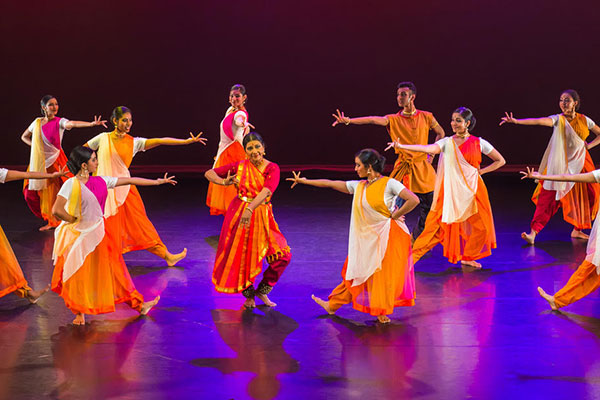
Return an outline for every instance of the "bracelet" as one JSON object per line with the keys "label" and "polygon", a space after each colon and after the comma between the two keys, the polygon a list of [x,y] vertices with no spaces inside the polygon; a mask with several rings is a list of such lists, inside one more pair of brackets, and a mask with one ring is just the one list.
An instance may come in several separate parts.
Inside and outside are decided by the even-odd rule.
{"label": "bracelet", "polygon": [[249,210],[251,214],[252,214],[254,210],[253,210],[248,207],[246,209],[248,212]]}
{"label": "bracelet", "polygon": [[223,179],[222,185],[225,186],[226,179]]}
{"label": "bracelet", "polygon": [[350,124],[350,120],[349,118],[347,122],[344,122],[344,123],[346,126]]}

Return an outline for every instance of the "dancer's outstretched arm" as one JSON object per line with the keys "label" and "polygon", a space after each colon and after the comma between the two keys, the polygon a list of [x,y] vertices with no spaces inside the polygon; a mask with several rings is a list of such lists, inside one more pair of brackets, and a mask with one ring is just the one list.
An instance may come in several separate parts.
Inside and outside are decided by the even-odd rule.
{"label": "dancer's outstretched arm", "polygon": [[521,179],[527,179],[527,178],[539,180],[557,181],[566,182],[589,183],[595,183],[596,181],[594,176],[592,172],[573,174],[547,175],[543,175],[536,171],[532,168],[527,167],[527,171],[519,171],[523,175]]}
{"label": "dancer's outstretched arm", "polygon": [[154,186],[158,185],[167,184],[176,185],[178,182],[174,180],[175,176],[169,176],[166,172],[163,178],[154,179],[150,179],[135,177],[119,177],[115,186],[133,185],[140,186]]}
{"label": "dancer's outstretched arm", "polygon": [[292,171],[293,175],[293,178],[288,178],[285,180],[293,182],[290,188],[294,188],[298,184],[303,184],[316,187],[329,188],[348,194],[350,193],[347,188],[345,181],[338,180],[318,179],[309,179],[300,176],[301,172],[295,173],[297,172]]}
{"label": "dancer's outstretched arm", "polygon": [[342,111],[336,110],[337,114],[332,114],[335,120],[332,125],[334,127],[340,124],[348,125],[350,124],[361,125],[365,125],[369,124],[376,125],[385,126],[389,125],[389,119],[384,116],[376,116],[358,117],[354,118],[346,117]]}
{"label": "dancer's outstretched arm", "polygon": [[169,137],[159,138],[150,138],[146,140],[145,149],[143,150],[147,150],[163,145],[174,146],[183,145],[187,145],[195,143],[200,143],[206,146],[207,139],[200,136],[204,133],[200,132],[198,135],[194,135],[191,131],[190,134],[190,138],[184,139],[173,138]]}
{"label": "dancer's outstretched arm", "polygon": [[550,117],[534,118],[530,118],[518,119],[513,117],[513,113],[505,112],[505,116],[501,118],[501,120],[499,124],[500,126],[506,123],[510,123],[520,125],[537,125],[551,127],[553,126],[553,121]]}
{"label": "dancer's outstretched arm", "polygon": [[388,142],[388,145],[384,151],[386,151],[391,148],[396,148],[405,150],[421,152],[434,155],[440,153],[441,151],[440,147],[436,144],[422,145],[409,145],[401,144],[398,140],[393,142]]}
{"label": "dancer's outstretched arm", "polygon": [[67,176],[67,167],[61,167],[60,171],[52,173],[34,172],[29,172],[12,170],[8,170],[5,182],[27,179],[49,179],[56,178],[62,176]]}
{"label": "dancer's outstretched arm", "polygon": [[[81,121],[68,121],[65,126],[65,130],[70,130],[73,128],[79,128],[92,127],[101,125],[107,128],[106,120],[101,120],[101,116],[94,116],[94,121],[89,122]],[[32,142],[31,141],[32,133],[28,128],[22,133],[21,140],[28,145],[31,146]]]}

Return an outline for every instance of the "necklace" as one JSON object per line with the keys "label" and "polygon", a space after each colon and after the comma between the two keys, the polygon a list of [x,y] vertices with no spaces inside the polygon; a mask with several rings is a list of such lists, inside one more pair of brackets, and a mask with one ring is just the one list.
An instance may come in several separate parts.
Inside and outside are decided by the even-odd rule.
{"label": "necklace", "polygon": [[461,134],[463,135],[456,133],[456,135],[459,139],[460,138],[465,138],[471,135],[470,134],[467,130],[467,132],[464,133],[466,134]]}
{"label": "necklace", "polygon": [[401,113],[402,115],[407,116],[411,116],[417,113],[418,110],[416,108],[415,110],[411,112],[406,112],[404,109]]}
{"label": "necklace", "polygon": [[369,179],[368,177],[367,180],[368,184],[371,184],[377,180],[382,176],[380,175],[378,176],[377,176],[373,178]]}

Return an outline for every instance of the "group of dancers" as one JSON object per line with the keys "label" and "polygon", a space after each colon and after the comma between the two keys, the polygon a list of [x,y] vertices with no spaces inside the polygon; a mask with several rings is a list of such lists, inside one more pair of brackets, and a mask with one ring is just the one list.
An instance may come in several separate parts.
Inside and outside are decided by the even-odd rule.
{"label": "group of dancers", "polygon": [[[293,188],[299,184],[329,188],[353,195],[348,248],[348,255],[342,269],[342,280],[325,301],[313,295],[313,300],[332,315],[344,304],[376,317],[380,323],[388,323],[395,307],[415,305],[414,263],[441,242],[444,257],[467,268],[481,269],[480,260],[490,255],[497,244],[491,207],[482,175],[504,166],[504,157],[486,140],[471,134],[477,122],[470,108],[458,107],[451,116],[452,137],[447,135],[432,113],[415,108],[416,88],[412,82],[401,82],[397,88],[397,114],[350,118],[337,109],[332,126],[373,124],[386,127],[391,139],[386,150],[393,149],[398,156],[390,177],[384,176],[385,157],[372,148],[355,153],[354,164],[359,180],[345,181],[306,178],[296,171],[288,180]],[[0,182],[25,179],[23,192],[29,208],[47,223],[40,230],[56,228],[53,254],[54,270],[50,286],[37,292],[30,288],[0,227],[0,297],[12,292],[34,302],[50,288],[59,294],[75,316],[74,325],[85,324],[85,315],[113,312],[117,303],[125,303],[144,315],[160,300],[158,296],[149,302],[136,290],[121,254],[136,250],[148,250],[173,266],[186,256],[186,249],[176,254],[170,253],[147,216],[137,187],[177,183],[171,175],[158,179],[131,178],[128,168],[137,153],[162,145],[207,144],[201,133],[185,139],[130,137],[133,120],[130,108],[116,107],[110,118],[115,130],[99,134],[71,152],[68,160],[60,145],[64,132],[76,128],[106,126],[107,121],[96,116],[92,122],[72,121],[58,117],[58,102],[54,96],[45,96],[41,102],[43,117],[37,118],[22,135],[22,140],[32,147],[28,172],[0,170]],[[265,158],[266,143],[260,134],[253,132],[245,105],[247,98],[245,86],[237,84],[230,89],[228,109],[220,125],[220,141],[213,167],[204,174],[209,183],[206,203],[212,215],[224,215],[212,276],[216,291],[243,294],[245,308],[254,308],[256,298],[271,307],[276,305],[268,296],[291,261],[291,250],[274,217],[271,199],[281,179],[279,166]],[[518,119],[507,112],[499,124],[543,125],[554,129],[538,172],[528,168],[522,176],[539,182],[532,199],[537,204],[530,231],[521,237],[531,245],[548,221],[562,206],[564,219],[573,225],[572,238],[589,239],[587,257],[563,289],[552,296],[537,288],[553,309],[564,307],[600,287],[600,237],[595,219],[598,209],[600,189],[600,170],[595,170],[588,150],[600,143],[600,129],[591,119],[577,112],[581,102],[577,91],[567,90],[560,94],[559,106],[562,113],[543,118]],[[405,215],[418,207],[418,221],[411,234],[405,222]],[[258,285],[254,285],[266,259],[267,266]],[[482,153],[493,161],[481,169]],[[433,159],[439,154],[437,174],[432,165]],[[430,130],[436,134],[436,142],[429,144]],[[587,144],[586,140],[591,131],[597,137]],[[582,231],[593,228],[589,237]]]}

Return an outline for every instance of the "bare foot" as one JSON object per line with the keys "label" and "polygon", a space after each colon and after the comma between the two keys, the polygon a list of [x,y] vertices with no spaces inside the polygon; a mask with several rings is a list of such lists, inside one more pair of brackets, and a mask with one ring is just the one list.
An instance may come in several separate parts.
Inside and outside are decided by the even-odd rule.
{"label": "bare foot", "polygon": [[259,298],[264,304],[270,307],[274,307],[278,305],[277,304],[271,301],[266,294],[262,294],[258,292],[256,292],[255,296]]}
{"label": "bare foot", "polygon": [[72,325],[85,325],[85,315],[81,313],[78,313],[72,323],[74,324]]}
{"label": "bare foot", "polygon": [[311,295],[311,298],[319,305],[324,308],[327,313],[331,315],[335,314],[335,311],[332,311],[329,307],[329,302],[327,301],[325,301],[320,298],[315,296],[316,295]]}
{"label": "bare foot", "polygon": [[39,228],[39,231],[47,231],[55,228],[49,223],[48,224]]}
{"label": "bare foot", "polygon": [[254,298],[247,298],[244,303],[243,306],[248,309],[251,309],[256,307],[255,301]]}
{"label": "bare foot", "polygon": [[48,284],[45,288],[39,291],[29,290],[27,293],[26,297],[28,301],[32,304],[35,304],[39,299],[42,296],[47,292],[49,291],[50,287]]}
{"label": "bare foot", "polygon": [[377,317],[378,322],[382,324],[387,324],[391,322],[390,318],[388,316],[384,315]]}
{"label": "bare foot", "polygon": [[187,248],[183,248],[185,249],[180,253],[176,254],[174,254],[167,252],[167,254],[165,258],[169,267],[175,266],[178,262],[186,257],[187,253]]}
{"label": "bare foot", "polygon": [[148,302],[144,302],[140,311],[140,315],[147,315],[150,310],[157,304],[160,299],[160,296],[156,296],[153,301]]}
{"label": "bare foot", "polygon": [[557,311],[558,309],[557,305],[556,307],[554,296],[549,295],[540,287],[537,288],[537,289],[539,293],[550,305],[552,310]]}
{"label": "bare foot", "polygon": [[574,238],[580,239],[587,240],[589,239],[589,235],[585,234],[585,233],[579,230],[573,229],[571,233],[571,237]]}
{"label": "bare foot", "polygon": [[462,260],[461,263],[464,266],[469,266],[476,269],[481,269],[482,267],[481,263],[479,263],[475,261],[470,261]]}
{"label": "bare foot", "polygon": [[535,241],[537,234],[536,232],[532,230],[528,235],[525,231],[521,234],[521,238],[525,240],[528,244],[533,245]]}

